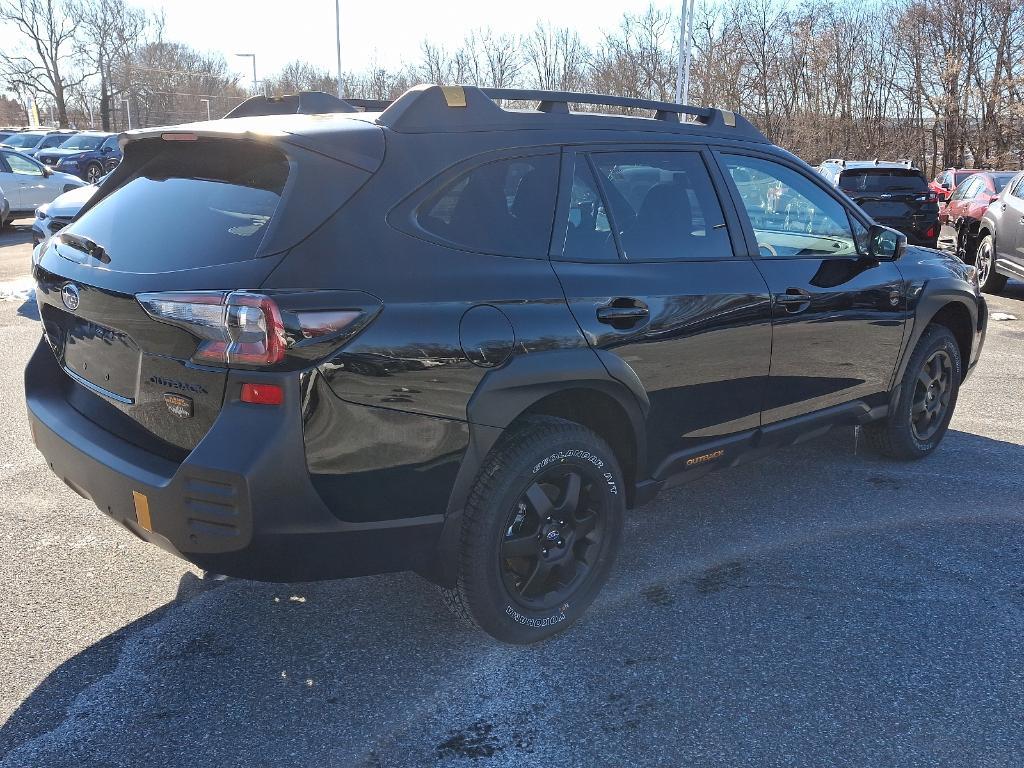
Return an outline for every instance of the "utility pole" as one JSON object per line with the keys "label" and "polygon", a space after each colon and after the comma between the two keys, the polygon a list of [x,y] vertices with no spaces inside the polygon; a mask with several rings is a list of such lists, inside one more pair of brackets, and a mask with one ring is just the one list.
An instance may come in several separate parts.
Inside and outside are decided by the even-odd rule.
{"label": "utility pole", "polygon": [[340,12],[340,0],[335,0],[336,12],[336,40],[337,62],[337,77],[338,97],[343,99],[343,84],[342,73],[341,50],[341,35]]}
{"label": "utility pole", "polygon": [[123,100],[123,104],[124,104],[126,108],[127,120],[127,129],[130,130],[132,129],[132,125],[130,107],[130,100]]}
{"label": "utility pole", "polygon": [[692,43],[693,15],[695,0],[683,0],[681,10],[678,60],[677,65],[676,95],[675,102],[681,104],[688,104],[689,92],[690,70]]}
{"label": "utility pole", "polygon": [[256,71],[256,55],[253,53],[236,53],[235,56],[242,57],[251,58],[252,62],[253,92],[255,96],[258,91],[258,83]]}

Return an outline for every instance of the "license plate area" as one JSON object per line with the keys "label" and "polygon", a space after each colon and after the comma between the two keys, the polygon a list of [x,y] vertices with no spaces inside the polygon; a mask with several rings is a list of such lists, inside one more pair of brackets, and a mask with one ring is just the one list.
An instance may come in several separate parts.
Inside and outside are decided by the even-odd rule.
{"label": "license plate area", "polygon": [[66,324],[63,330],[64,347],[63,352],[64,365],[72,375],[106,394],[110,394],[125,402],[133,403],[136,399],[141,361],[141,350],[127,334],[87,320],[76,318]]}

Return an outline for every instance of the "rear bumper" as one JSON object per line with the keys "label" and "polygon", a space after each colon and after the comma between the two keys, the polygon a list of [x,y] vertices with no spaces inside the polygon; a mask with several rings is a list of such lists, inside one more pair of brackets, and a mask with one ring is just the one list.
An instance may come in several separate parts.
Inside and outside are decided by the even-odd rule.
{"label": "rear bumper", "polygon": [[45,342],[41,341],[25,371],[26,398],[33,440],[51,468],[65,483],[135,535],[214,573],[270,581],[305,581],[427,567],[433,558],[442,523],[440,515],[353,524],[331,514],[311,484],[305,460],[299,402],[300,384],[298,375],[245,374],[248,382],[264,377],[285,388],[285,401],[280,407],[245,404],[236,400],[240,383],[230,378],[224,409],[213,428],[181,464],[159,457],[94,424],[69,404],[62,389],[63,372]]}

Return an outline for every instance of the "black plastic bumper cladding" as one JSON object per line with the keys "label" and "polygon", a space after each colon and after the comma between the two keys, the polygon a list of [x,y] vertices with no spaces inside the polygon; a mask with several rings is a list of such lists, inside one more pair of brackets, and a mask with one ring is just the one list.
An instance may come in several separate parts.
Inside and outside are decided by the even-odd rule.
{"label": "black plastic bumper cladding", "polygon": [[[148,452],[99,427],[68,404],[59,382],[63,374],[46,344],[41,342],[26,368],[25,379],[28,410],[34,441],[54,472],[79,494],[90,499],[103,511],[142,538],[211,571],[234,576],[274,581],[293,581],[343,577],[422,567],[428,563],[441,528],[437,517],[369,523],[346,523],[330,513],[312,486],[306,467],[300,410],[300,375],[232,372],[229,377],[225,407],[215,426],[180,465]],[[286,390],[282,407],[250,405],[238,401],[241,381],[273,382]],[[146,495],[153,531],[146,530],[137,521],[133,492]]]}

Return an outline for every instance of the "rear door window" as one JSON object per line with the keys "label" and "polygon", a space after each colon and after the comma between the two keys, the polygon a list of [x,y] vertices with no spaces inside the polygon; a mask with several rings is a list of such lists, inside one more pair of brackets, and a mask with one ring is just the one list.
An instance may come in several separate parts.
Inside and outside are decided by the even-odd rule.
{"label": "rear door window", "polygon": [[[79,237],[68,242],[91,241],[103,248],[109,258],[108,269],[127,272],[154,273],[243,261],[254,258],[280,201],[288,175],[288,162],[279,150],[246,142],[212,140],[200,142],[167,143],[137,170],[131,179],[99,202],[64,232]],[[71,245],[62,245],[59,252],[67,259],[82,260]]]}
{"label": "rear door window", "polygon": [[434,238],[459,249],[490,254],[540,258],[546,257],[553,223],[559,161],[556,154],[498,160],[478,166],[457,177],[419,206],[416,217],[419,227]]}
{"label": "rear door window", "polygon": [[722,209],[703,159],[698,152],[637,152],[596,153],[592,156],[601,178],[624,257],[630,261],[657,261],[731,258],[733,253]]}

